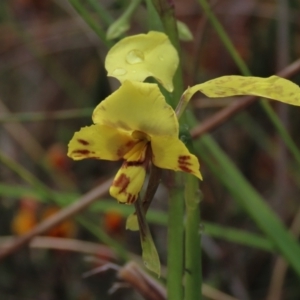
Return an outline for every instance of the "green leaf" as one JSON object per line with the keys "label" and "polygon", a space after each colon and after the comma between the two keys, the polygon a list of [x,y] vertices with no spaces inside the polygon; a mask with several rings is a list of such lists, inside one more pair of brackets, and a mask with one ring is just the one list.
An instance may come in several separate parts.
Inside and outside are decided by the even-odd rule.
{"label": "green leaf", "polygon": [[136,209],[139,226],[142,251],[142,256],[144,264],[147,268],[156,274],[160,277],[160,269],[161,269],[159,257],[154,243],[151,234],[150,229],[146,220],[144,212],[140,202],[139,198],[135,203],[135,207]]}
{"label": "green leaf", "polygon": [[177,23],[177,28],[179,36],[179,39],[183,41],[191,41],[193,40],[193,36],[191,32],[185,23],[181,22],[182,21],[177,20],[176,25]]}
{"label": "green leaf", "polygon": [[134,213],[130,214],[127,218],[126,223],[126,229],[129,230],[134,231],[138,231],[139,229],[138,221],[136,213]]}
{"label": "green leaf", "polygon": [[300,106],[300,89],[298,85],[286,79],[277,76],[273,76],[266,78],[247,76],[241,76],[234,75],[230,76],[224,76],[207,81],[189,88],[185,91],[183,96],[187,102],[198,90],[209,97],[216,98],[233,96],[244,95],[253,95],[268,98],[292,105]]}

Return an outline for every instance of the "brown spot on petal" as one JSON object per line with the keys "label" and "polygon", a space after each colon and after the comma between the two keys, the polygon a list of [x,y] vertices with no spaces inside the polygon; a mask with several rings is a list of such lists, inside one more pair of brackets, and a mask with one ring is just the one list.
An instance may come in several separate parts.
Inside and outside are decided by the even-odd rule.
{"label": "brown spot on petal", "polygon": [[80,149],[72,151],[73,154],[77,154],[88,155],[91,153],[89,150],[85,149]]}
{"label": "brown spot on petal", "polygon": [[118,178],[114,180],[113,185],[116,187],[120,188],[119,193],[120,194],[126,191],[127,188],[130,182],[130,178],[124,174],[121,174]]}
{"label": "brown spot on petal", "polygon": [[88,144],[90,143],[85,140],[81,139],[77,139],[77,141],[81,144],[87,146],[85,145],[90,145]]}
{"label": "brown spot on petal", "polygon": [[114,186],[119,188],[118,194],[124,193],[125,194],[127,198],[126,200],[126,204],[131,204],[135,202],[138,196],[131,193],[127,193],[127,188],[130,182],[130,178],[124,174],[121,174],[118,178],[114,180],[113,185]]}
{"label": "brown spot on petal", "polygon": [[178,161],[180,163],[188,165],[191,165],[191,163],[187,161],[191,159],[192,158],[188,155],[182,155],[184,156],[179,156]]}
{"label": "brown spot on petal", "polygon": [[126,163],[126,167],[133,166],[140,166],[144,165],[144,161],[127,161]]}
{"label": "brown spot on petal", "polygon": [[127,203],[131,204],[135,202],[137,197],[135,196],[137,195],[133,195],[130,193],[128,193],[127,199],[126,203]]}
{"label": "brown spot on petal", "polygon": [[192,158],[188,155],[183,155],[185,156],[179,156],[178,161],[178,165],[181,170],[188,173],[192,173],[192,170],[187,166],[191,166],[192,164],[188,161]]}
{"label": "brown spot on petal", "polygon": [[134,141],[130,141],[126,143],[125,146],[124,148],[124,146],[120,147],[117,151],[117,155],[120,157],[122,157],[134,146],[136,142]]}
{"label": "brown spot on petal", "polygon": [[185,166],[179,165],[179,168],[183,171],[188,173],[192,173],[192,170]]}

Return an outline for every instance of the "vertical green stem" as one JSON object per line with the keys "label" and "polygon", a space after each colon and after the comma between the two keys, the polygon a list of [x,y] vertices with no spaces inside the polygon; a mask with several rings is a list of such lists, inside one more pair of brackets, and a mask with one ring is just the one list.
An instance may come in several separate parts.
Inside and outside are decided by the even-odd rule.
{"label": "vertical green stem", "polygon": [[[184,239],[184,230],[183,219],[184,211],[183,190],[183,186],[177,186],[175,187],[171,187],[170,192],[169,202],[168,225],[168,251],[167,264],[168,268],[167,275],[167,285],[168,299],[177,300],[183,300],[183,286],[182,284],[183,268],[184,263],[183,259],[184,253],[183,249]],[[176,174],[174,179],[178,182],[181,176]]]}
{"label": "vertical green stem", "polygon": [[202,298],[201,287],[202,277],[201,268],[202,270],[201,255],[200,223],[200,201],[199,196],[196,192],[198,188],[198,179],[192,175],[188,174],[186,176],[185,201],[186,199],[186,223],[185,230],[186,234],[185,239],[185,289],[184,300],[201,300]]}
{"label": "vertical green stem", "polygon": [[[199,234],[200,216],[200,208],[199,204],[196,200],[195,194],[197,190],[197,180],[188,175],[185,190],[187,213],[187,222],[185,230],[186,235],[185,248],[185,289],[183,293],[182,283],[183,253],[182,246],[184,242],[183,233],[184,230],[183,226],[184,204],[182,200],[182,188],[180,188],[181,176],[177,174],[175,181],[179,188],[172,188],[169,206],[169,219],[168,228],[169,232],[168,241],[168,272],[167,281],[168,299],[183,299],[183,294],[187,300],[201,299],[202,276],[201,273],[201,246]],[[173,1],[159,0],[152,0],[153,4],[161,18],[165,31],[180,56],[180,48],[177,29],[176,20],[174,16],[174,10]],[[183,92],[182,70],[180,64],[174,76],[174,91],[169,102],[175,109]],[[187,127],[186,116],[184,113],[179,123]]]}
{"label": "vertical green stem", "polygon": [[[183,187],[180,185],[182,178],[179,173],[173,176],[174,186],[172,186],[170,190],[168,224],[168,257],[167,264],[168,268],[167,279],[167,285],[168,299],[177,300],[183,300],[183,288],[182,281],[184,261],[184,253],[183,249],[184,243],[184,229],[183,220],[184,214]],[[168,1],[162,0],[152,0],[153,5],[157,11],[161,19],[164,29],[170,40],[180,54],[180,49],[176,24],[174,16],[174,7],[172,7]],[[181,69],[180,64],[174,76],[174,91],[167,100],[170,105],[175,108],[180,98],[183,91],[183,86]]]}
{"label": "vertical green stem", "polygon": [[122,16],[123,18],[127,18],[129,20],[133,14],[134,13],[141,2],[141,0],[131,0],[131,1],[128,6],[124,12]]}
{"label": "vertical green stem", "polygon": [[[165,32],[168,36],[173,45],[176,49],[180,57],[180,47],[177,29],[176,21],[174,15],[174,8],[172,4],[169,4],[174,1],[158,0],[151,0],[158,13],[159,14],[164,27]],[[183,87],[182,72],[180,62],[173,79],[174,83],[174,90],[171,97],[169,104],[174,108],[176,107],[179,100],[183,92]]]}

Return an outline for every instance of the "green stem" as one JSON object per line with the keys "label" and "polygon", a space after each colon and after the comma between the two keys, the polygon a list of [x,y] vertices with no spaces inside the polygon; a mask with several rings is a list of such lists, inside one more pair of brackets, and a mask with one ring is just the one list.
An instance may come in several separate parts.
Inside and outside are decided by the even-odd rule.
{"label": "green stem", "polygon": [[104,31],[91,16],[90,14],[81,3],[77,0],[69,0],[69,1],[78,13],[85,21],[95,32],[99,37],[104,44],[109,48],[113,45],[111,42],[106,39],[106,34]]}
{"label": "green stem", "polygon": [[186,177],[185,200],[186,200],[186,225],[185,230],[186,234],[185,239],[185,287],[184,299],[187,300],[202,299],[201,287],[200,284],[202,281],[202,275],[201,271],[202,267],[201,258],[201,254],[200,223],[200,205],[199,196],[195,192],[198,188],[198,180],[194,175],[187,174]]}
{"label": "green stem", "polygon": [[153,31],[157,31],[164,32],[163,25],[159,15],[156,9],[153,4],[152,0],[146,0],[147,12],[147,17],[148,29]]}
{"label": "green stem", "polygon": [[121,16],[110,25],[107,31],[107,32],[106,36],[108,40],[120,38],[130,27],[130,23],[132,16],[138,7],[141,2],[141,0],[131,0],[131,1]]}
{"label": "green stem", "polygon": [[88,0],[88,2],[96,13],[97,13],[102,21],[107,25],[111,25],[114,21],[114,19],[113,18],[103,6],[100,1],[94,0]]}
{"label": "green stem", "polygon": [[122,18],[125,18],[129,20],[132,17],[133,13],[134,13],[141,2],[143,0],[131,0],[130,4],[128,6],[122,15]]}
{"label": "green stem", "polygon": [[[184,263],[183,258],[184,253],[183,249],[184,241],[184,228],[183,219],[184,211],[183,190],[183,186],[174,186],[170,188],[169,206],[168,221],[168,251],[167,264],[168,268],[167,277],[167,285],[168,299],[177,300],[183,300],[183,288],[182,284],[183,268]],[[171,174],[175,177],[174,181],[178,182],[182,178],[179,178],[181,174]]]}
{"label": "green stem", "polygon": [[[164,29],[174,47],[175,47],[177,51],[179,56],[181,52],[180,49],[180,45],[178,35],[176,20],[174,16],[174,7],[170,3],[170,1],[162,0],[151,0],[158,13],[159,14],[164,27]],[[174,83],[174,90],[169,100],[169,104],[174,108],[176,107],[179,100],[183,92],[183,87],[182,72],[181,65],[180,62],[178,68],[176,71],[173,79]]]}
{"label": "green stem", "polygon": [[[185,249],[185,267],[186,271],[185,282],[185,298],[190,300],[195,299],[201,299],[202,291],[201,258],[201,246],[199,234],[200,216],[200,208],[199,203],[191,210],[188,206],[188,202],[196,202],[195,195],[197,189],[196,179],[188,177],[185,188],[187,208],[187,222],[185,230],[186,234]],[[179,257],[183,257],[182,249],[178,246],[183,244],[183,237],[181,231],[183,233],[182,222],[184,211],[184,204],[182,203],[181,190],[173,189],[171,193],[169,209],[169,225],[168,264],[168,274],[167,281],[168,299],[183,299],[182,278],[182,260],[178,261]],[[172,1],[158,0],[152,0],[153,4],[161,18],[165,31],[180,56],[180,47],[175,16]],[[169,103],[174,109],[177,105],[183,92],[183,86],[181,66],[179,62],[179,66],[174,76],[174,91]],[[187,127],[187,119],[186,114],[183,114],[180,123],[183,127]],[[181,176],[177,175],[175,180],[177,185],[180,184]]]}
{"label": "green stem", "polygon": [[[184,235],[183,237],[184,229],[183,221],[184,213],[184,206],[181,183],[182,177],[180,174],[175,174],[173,178],[174,180],[174,186],[170,188],[168,225],[168,259],[167,263],[168,267],[167,280],[167,285],[168,299],[177,300],[183,300],[183,290],[182,281],[184,260],[183,257]],[[164,29],[170,40],[176,49],[180,56],[180,47],[176,22],[174,15],[174,8],[169,1],[161,0],[152,0],[153,5],[161,19]],[[169,104],[174,108],[175,108],[183,92],[183,86],[181,66],[179,62],[179,66],[174,76],[173,83],[174,81],[174,91],[170,96],[166,98]],[[185,116],[180,121],[185,122]],[[200,282],[198,286],[202,286]]]}

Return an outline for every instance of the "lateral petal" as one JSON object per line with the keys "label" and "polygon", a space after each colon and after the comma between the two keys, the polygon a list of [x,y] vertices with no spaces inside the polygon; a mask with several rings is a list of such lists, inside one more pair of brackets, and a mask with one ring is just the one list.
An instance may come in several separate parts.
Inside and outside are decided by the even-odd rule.
{"label": "lateral petal", "polygon": [[111,127],[101,124],[97,124],[81,128],[81,130],[75,133],[68,146],[68,156],[75,160],[79,160],[87,158],[94,158],[99,159],[112,160],[112,161],[121,159],[136,143],[129,134]]}
{"label": "lateral petal", "polygon": [[174,170],[175,171],[182,171],[193,174],[197,177],[202,180],[202,177],[200,171],[200,165],[198,159],[195,155],[191,154],[187,148],[181,140],[177,138],[161,137],[156,137],[151,140],[152,154],[153,152],[152,161],[157,167]]}
{"label": "lateral petal", "polygon": [[112,47],[106,56],[105,65],[108,75],[117,78],[122,84],[125,80],[138,81],[143,82],[146,78],[151,76],[158,80],[169,92],[173,91],[173,84],[172,79],[179,63],[179,58],[176,50],[166,35],[161,32],[150,31],[148,34],[140,34],[124,38]]}
{"label": "lateral petal", "polygon": [[125,81],[118,90],[117,90],[100,103],[95,109],[93,113],[93,120],[95,124],[102,124],[120,129],[128,132],[139,131],[150,136],[153,135],[157,135],[178,136],[178,121],[174,111],[166,102],[164,97],[160,91],[157,84],[143,83],[137,82]]}
{"label": "lateral petal", "polygon": [[189,88],[184,93],[182,96],[187,103],[193,95],[198,91],[199,91],[209,97],[216,98],[240,95],[253,95],[268,98],[292,105],[300,106],[300,90],[299,86],[288,80],[277,76],[272,76],[267,78],[236,76],[223,76]]}
{"label": "lateral petal", "polygon": [[116,175],[112,185],[110,188],[110,192],[111,196],[117,199],[119,203],[131,204],[135,202],[142,187],[145,179],[146,173],[145,166],[144,168],[143,162],[124,162],[122,166]]}

